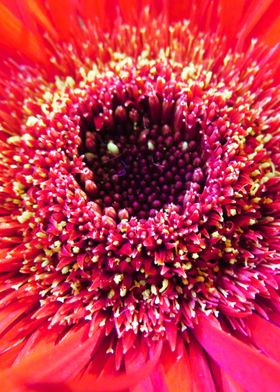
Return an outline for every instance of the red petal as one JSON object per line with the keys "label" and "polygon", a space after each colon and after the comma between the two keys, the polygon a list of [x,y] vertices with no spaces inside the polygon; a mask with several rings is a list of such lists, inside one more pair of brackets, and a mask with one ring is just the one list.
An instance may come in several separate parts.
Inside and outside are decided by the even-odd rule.
{"label": "red petal", "polygon": [[273,0],[252,0],[250,5],[246,8],[246,12],[244,12],[244,15],[240,22],[240,24],[239,29],[240,27],[239,36],[240,37],[239,44],[239,48],[241,48],[243,43],[250,34],[253,29],[256,25],[261,19],[273,2]]}
{"label": "red petal", "polygon": [[98,18],[102,24],[103,26],[105,15],[105,13],[104,0],[80,0],[79,4],[81,13],[84,18],[89,20],[93,22]]}
{"label": "red petal", "polygon": [[279,43],[280,35],[280,16],[278,16],[278,18],[274,20],[274,22],[269,24],[269,27],[268,25],[265,34],[264,32],[263,40],[265,43],[271,46],[275,45]]}
{"label": "red petal", "polygon": [[280,19],[279,12],[279,0],[274,0],[270,6],[256,25],[252,32],[250,36],[255,37],[259,37],[271,46],[272,46],[278,43],[280,38],[280,28],[279,23]]}
{"label": "red petal", "polygon": [[[27,383],[32,390],[39,392],[60,391],[63,386],[63,392],[89,392],[89,385],[90,387],[90,391],[99,392],[121,391],[130,388],[138,383],[150,374],[158,362],[161,353],[162,345],[158,344],[153,354],[153,357],[141,367],[141,369],[124,374],[119,375],[114,377],[110,376],[102,376],[97,379],[95,375],[89,374],[83,375],[81,379],[64,383],[58,382],[46,382],[48,381],[41,382]],[[69,376],[68,378],[73,378]]]}
{"label": "red petal", "polygon": [[[34,385],[31,386],[31,390],[28,386],[28,389],[23,387],[25,389],[21,389],[22,387],[17,391],[14,392],[36,392],[34,391],[41,392],[77,392],[66,385],[63,383],[55,383],[44,381],[46,382],[39,382]],[[89,390],[85,390],[82,392],[89,392]],[[8,389],[7,392],[9,392]]]}
{"label": "red petal", "polygon": [[51,34],[53,37],[57,37],[57,34],[50,21],[46,14],[45,10],[42,7],[38,1],[34,0],[25,0],[27,6],[29,9],[25,11],[28,12],[34,16],[47,32]]}
{"label": "red petal", "polygon": [[227,0],[222,0],[220,1],[221,7],[221,22],[223,31],[231,38],[235,36],[238,26],[239,22],[244,12],[244,5],[245,1],[243,0],[234,0],[234,4],[231,2]]}
{"label": "red petal", "polygon": [[[128,373],[136,369],[141,369],[144,364],[145,364],[146,360],[147,350],[139,348],[139,350],[131,349],[125,356],[125,366]],[[152,382],[150,378],[151,377],[145,377],[138,385],[133,388],[132,392],[140,392],[144,391],[149,392],[153,392],[154,390]]]}
{"label": "red petal", "polygon": [[52,0],[48,0],[48,5],[50,9],[50,14],[53,24],[58,32],[61,39],[62,40],[68,39],[75,31],[75,35],[78,31],[76,24],[76,18],[77,14],[75,9],[73,0],[63,1]]}
{"label": "red petal", "polygon": [[[91,381],[91,384],[85,383],[83,379],[83,385],[91,385],[93,391],[104,391],[104,385],[106,385],[106,392],[114,391],[118,391],[124,389],[130,388],[140,382],[148,376],[153,370],[157,364],[159,360],[161,353],[163,344],[159,343],[156,348],[150,360],[143,364],[140,369],[130,371],[125,374],[119,375],[114,377],[106,376],[100,378],[100,379]],[[76,387],[74,388],[75,392],[76,392]]]}
{"label": "red petal", "polygon": [[256,350],[251,348],[215,325],[208,319],[204,316],[200,316],[198,323],[194,329],[195,335],[199,342],[214,360],[231,376],[243,387],[251,392],[278,391],[280,384],[280,365],[276,362],[268,358],[261,354]]}
{"label": "red petal", "polygon": [[72,378],[84,369],[87,364],[90,360],[92,354],[102,335],[102,330],[98,329],[92,338],[84,339],[85,331],[85,327],[77,331],[70,331],[66,337],[61,342],[56,345],[52,342],[50,343],[41,339],[23,360],[17,365],[8,370],[9,377],[15,379],[15,384],[21,385],[32,384],[37,382],[47,382],[51,380],[59,383]]}
{"label": "red petal", "polygon": [[[20,316],[25,315],[29,312],[28,311],[32,309],[32,301],[28,300],[25,304],[19,303],[13,303],[9,305],[2,310],[0,312],[0,334],[2,334],[8,327],[13,325]],[[1,349],[0,347],[0,351],[1,353]]]}

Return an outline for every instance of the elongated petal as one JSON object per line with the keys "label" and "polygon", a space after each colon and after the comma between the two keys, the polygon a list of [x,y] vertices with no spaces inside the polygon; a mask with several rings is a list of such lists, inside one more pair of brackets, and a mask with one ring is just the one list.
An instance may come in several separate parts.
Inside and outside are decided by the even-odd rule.
{"label": "elongated petal", "polygon": [[265,353],[270,356],[277,361],[280,362],[280,328],[272,324],[256,314],[254,314],[246,319],[246,325],[248,326],[251,333],[251,337],[254,343]]}
{"label": "elongated petal", "polygon": [[[146,359],[146,350],[140,349],[139,352],[135,350],[131,349],[125,356],[125,363],[126,369],[128,373],[134,370],[138,369],[140,370],[145,363]],[[153,385],[150,376],[149,376],[141,380],[141,381],[138,385],[133,388],[133,392],[140,392],[144,391],[149,392],[153,392]]]}
{"label": "elongated petal", "polygon": [[263,41],[272,46],[278,43],[280,38],[279,15],[279,0],[274,0],[263,15],[252,31],[251,36],[254,37],[259,37]]}
{"label": "elongated petal", "polygon": [[112,376],[103,376],[98,378],[94,375],[86,374],[81,378],[71,382],[61,383],[59,382],[53,383],[45,381],[43,382],[29,382],[28,385],[35,391],[41,392],[58,391],[61,386],[63,386],[63,392],[73,391],[74,392],[88,392],[89,385],[92,392],[118,392],[132,387],[148,376],[152,371],[158,362],[162,348],[161,344],[158,344],[154,352],[153,357],[142,366],[140,370],[128,372],[114,377]]}
{"label": "elongated petal", "polygon": [[3,372],[2,378],[8,377],[15,380],[15,385],[24,385],[28,383],[47,382],[51,381],[60,383],[67,380],[82,371],[90,359],[91,354],[97,345],[102,334],[102,330],[97,330],[92,338],[84,340],[83,336],[86,328],[82,328],[78,331],[73,331],[60,343],[56,345],[42,341],[36,345],[28,355],[19,364],[7,371],[7,373]]}
{"label": "elongated petal", "polygon": [[181,390],[185,392],[191,392],[192,388],[192,379],[193,377],[190,364],[190,358],[183,341],[179,339],[176,352],[166,351],[163,355],[162,364],[163,362],[164,371],[167,387],[170,392],[176,392]]}
{"label": "elongated petal", "polygon": [[218,392],[245,392],[244,388],[241,387],[237,382],[233,380],[233,378],[220,367],[214,360],[210,359],[210,363],[211,369],[215,382],[216,388]]}
{"label": "elongated petal", "polygon": [[23,54],[29,59],[41,62],[45,59],[44,49],[40,47],[39,43],[35,36],[31,32],[26,29],[21,21],[15,17],[5,5],[0,2],[0,19],[6,23],[0,23],[0,43],[10,54],[14,50],[15,52],[19,50]]}
{"label": "elongated petal", "polygon": [[264,390],[275,391],[279,390],[280,380],[280,365],[253,349],[219,328],[203,316],[199,316],[199,321],[195,328],[195,334],[198,340],[204,348],[215,361],[244,388],[253,392],[263,392]]}
{"label": "elongated petal", "polygon": [[192,339],[189,347],[189,351],[191,371],[192,383],[194,392],[215,392],[215,386],[212,377],[208,362],[201,346],[197,343],[196,339]]}
{"label": "elongated petal", "polygon": [[50,34],[57,39],[58,38],[56,30],[55,30],[50,21],[45,11],[42,6],[38,1],[39,0],[26,0],[27,4],[29,8],[29,12],[34,15],[38,21],[49,34]]}
{"label": "elongated petal", "polygon": [[243,17],[241,20],[240,25],[242,26],[243,30],[242,32],[244,37],[250,33],[253,28],[256,24],[262,17],[273,2],[273,0],[252,0],[250,6],[246,8],[246,12],[245,12]]}

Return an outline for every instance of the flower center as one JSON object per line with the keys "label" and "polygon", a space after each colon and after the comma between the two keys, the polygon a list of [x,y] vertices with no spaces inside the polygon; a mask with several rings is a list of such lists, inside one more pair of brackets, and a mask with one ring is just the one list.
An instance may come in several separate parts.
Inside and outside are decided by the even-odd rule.
{"label": "flower center", "polygon": [[[6,155],[11,180],[4,182],[8,216],[16,209],[13,233],[21,230],[23,244],[8,253],[6,264],[26,283],[20,288],[19,295],[33,292],[35,304],[40,300],[39,317],[46,317],[49,323],[70,326],[86,320],[106,328],[106,333],[131,341],[140,335],[167,339],[175,348],[177,331],[191,327],[198,313],[244,316],[252,311],[257,294],[268,293],[270,271],[275,268],[275,238],[277,227],[273,215],[278,203],[274,202],[278,190],[275,178],[278,151],[273,140],[278,128],[273,100],[266,100],[266,91],[271,94],[268,70],[260,89],[255,89],[259,79],[259,67],[247,68],[247,54],[234,54],[224,52],[215,36],[192,41],[187,26],[178,24],[170,29],[168,50],[156,39],[150,42],[150,52],[140,46],[136,56],[122,48],[111,54],[103,65],[103,52],[94,57],[94,65],[86,71],[81,67],[73,77],[57,78],[54,83],[42,85],[33,98],[34,81],[25,94],[28,98],[23,103],[25,123],[21,125],[21,135],[8,138],[10,149]],[[12,225],[8,219],[5,229]],[[154,36],[147,31],[146,38]],[[162,30],[156,25],[155,33]],[[127,39],[121,36],[121,44]]]}
{"label": "flower center", "polygon": [[[123,104],[112,97],[111,110],[113,114],[110,126],[102,125],[96,121],[94,128],[92,123],[81,121],[82,141],[80,153],[84,155],[87,166],[92,173],[92,180],[85,180],[81,179],[81,183],[89,197],[103,207],[113,207],[118,213],[119,219],[135,216],[142,218],[147,218],[154,215],[156,210],[167,207],[171,203],[177,206],[179,211],[183,209],[185,193],[192,188],[196,191],[200,191],[204,178],[200,142],[200,130],[199,122],[188,128],[187,124],[183,123],[175,129],[174,124],[178,123],[178,113],[173,114],[173,104],[166,105],[169,112],[169,118],[163,118],[161,111],[163,98],[160,94],[141,96],[133,103],[129,95]],[[91,110],[96,112],[96,107]]]}

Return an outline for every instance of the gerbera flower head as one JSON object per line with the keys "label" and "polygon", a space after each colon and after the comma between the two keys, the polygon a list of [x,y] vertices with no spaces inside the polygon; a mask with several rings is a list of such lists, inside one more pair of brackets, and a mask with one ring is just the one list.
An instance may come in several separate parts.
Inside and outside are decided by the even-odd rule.
{"label": "gerbera flower head", "polygon": [[[248,6],[239,1],[233,16],[228,2],[208,1],[174,5],[169,1],[139,3],[90,1],[58,3],[27,0],[13,3],[0,1],[0,14],[7,22],[0,27],[0,40],[2,48],[0,117],[1,161],[0,223],[1,241],[0,279],[0,361],[5,390],[61,390],[70,391],[107,390],[192,391],[279,390],[279,228],[280,224],[279,127],[279,51],[276,45],[279,15],[276,1],[266,2],[251,1]],[[272,25],[265,28],[269,17]]]}

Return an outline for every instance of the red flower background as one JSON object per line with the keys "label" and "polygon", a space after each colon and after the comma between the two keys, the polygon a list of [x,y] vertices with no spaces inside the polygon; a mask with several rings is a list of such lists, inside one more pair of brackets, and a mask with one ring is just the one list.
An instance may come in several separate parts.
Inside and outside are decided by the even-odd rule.
{"label": "red flower background", "polygon": [[0,216],[1,247],[0,270],[0,371],[3,391],[250,391],[278,391],[280,386],[279,245],[280,230],[279,121],[279,1],[238,0],[233,3],[225,0],[169,1],[42,0],[6,1],[0,2],[1,87],[0,108],[1,125]]}

